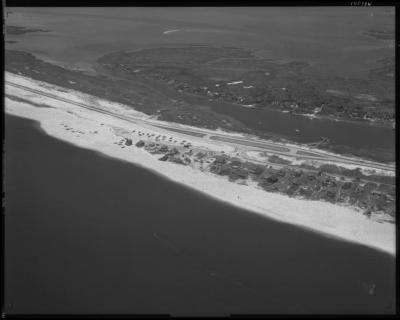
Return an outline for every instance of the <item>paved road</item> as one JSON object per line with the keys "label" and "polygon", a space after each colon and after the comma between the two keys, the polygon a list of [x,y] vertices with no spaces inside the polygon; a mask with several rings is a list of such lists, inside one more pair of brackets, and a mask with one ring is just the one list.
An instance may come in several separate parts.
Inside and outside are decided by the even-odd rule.
{"label": "paved road", "polygon": [[250,146],[254,147],[267,149],[273,151],[277,151],[286,153],[290,152],[290,148],[269,144],[262,142],[255,141],[251,141],[244,139],[235,138],[217,135],[214,135],[210,137],[211,140],[215,140],[225,142]]}
{"label": "paved road", "polygon": [[140,123],[188,135],[213,141],[223,142],[230,145],[237,147],[241,146],[246,151],[263,151],[305,159],[325,160],[328,161],[345,163],[355,165],[367,166],[372,168],[395,171],[395,167],[392,165],[383,164],[365,160],[357,160],[337,155],[332,155],[312,150],[307,149],[297,146],[287,146],[282,144],[260,140],[240,138],[233,137],[229,135],[217,134],[210,134],[210,132],[199,128],[194,129],[184,128],[180,128],[175,124],[161,124],[156,120],[148,119],[146,120],[132,116],[123,115],[106,110],[98,106],[81,103],[52,94],[42,90],[38,90],[8,81],[5,84],[11,86],[60,101],[104,114],[127,121],[135,123]]}
{"label": "paved road", "polygon": [[182,129],[172,128],[167,126],[161,125],[152,124],[153,126],[164,129],[171,131],[177,132],[183,134],[189,135],[197,137],[204,137],[207,135],[204,133],[196,132]]}

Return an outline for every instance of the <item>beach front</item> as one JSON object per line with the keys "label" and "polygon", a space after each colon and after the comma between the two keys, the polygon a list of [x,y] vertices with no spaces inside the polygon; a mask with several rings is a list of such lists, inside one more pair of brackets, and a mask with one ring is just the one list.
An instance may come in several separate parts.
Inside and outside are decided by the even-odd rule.
{"label": "beach front", "polygon": [[[267,192],[260,189],[250,181],[245,184],[232,183],[226,177],[222,177],[188,166],[167,162],[159,161],[158,157],[132,145],[122,147],[117,142],[133,131],[143,131],[156,134],[164,131],[148,127],[139,122],[135,123],[130,122],[73,105],[30,93],[25,93],[21,90],[7,86],[6,94],[22,98],[26,101],[18,101],[6,98],[6,113],[17,116],[37,121],[45,132],[51,136],[79,147],[92,150],[113,158],[132,163],[154,172],[168,179],[196,190],[216,199],[247,210],[270,219],[299,226],[324,235],[347,241],[353,242],[380,250],[395,256],[396,251],[395,240],[395,225],[374,219],[368,218],[359,211],[351,207],[323,202],[292,198],[285,195]],[[231,152],[232,148],[219,143],[209,144],[185,135],[185,139],[200,148],[206,148],[212,151],[220,151]],[[84,99],[65,89],[64,95],[71,99]],[[103,102],[107,108],[121,109],[121,106],[110,102]],[[135,111],[127,111],[140,118],[146,116]],[[134,144],[141,139],[136,135],[131,135]],[[44,88],[50,92],[56,90],[51,85]],[[169,133],[170,136],[181,138],[180,133]],[[27,81],[39,87],[42,85],[32,80]]]}

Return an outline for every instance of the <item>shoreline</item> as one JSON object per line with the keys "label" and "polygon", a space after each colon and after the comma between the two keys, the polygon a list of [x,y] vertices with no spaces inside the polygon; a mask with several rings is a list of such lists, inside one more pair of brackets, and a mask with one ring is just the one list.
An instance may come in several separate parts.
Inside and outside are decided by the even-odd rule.
{"label": "shoreline", "polygon": [[[253,209],[248,208],[236,203],[223,198],[213,195],[209,192],[189,185],[162,172],[150,167],[118,157],[104,153],[105,152],[99,150],[78,146],[74,143],[69,141],[57,138],[47,133],[47,132],[41,125],[40,120],[35,120],[21,116],[18,116],[11,114],[6,115],[26,119],[32,121],[35,129],[50,137],[61,141],[69,145],[93,152],[98,156],[106,158],[114,161],[118,161],[142,168],[158,176],[165,180],[181,185],[201,194],[202,195],[212,200],[222,202],[227,205],[246,211],[246,213],[257,214],[264,218],[270,219],[276,222],[287,224],[287,221],[260,213]],[[386,253],[394,257],[396,253],[394,253],[387,251],[361,243],[356,242],[331,234],[303,225],[289,223],[306,231],[316,233],[321,236],[338,241],[353,243],[370,248]],[[299,200],[301,201],[316,202],[326,202],[304,199]],[[214,177],[216,176],[209,173],[204,174]],[[222,179],[228,181],[227,179],[220,177]]]}
{"label": "shoreline", "polygon": [[[93,112],[86,110],[81,110],[77,107],[66,106],[62,103],[58,103],[54,109],[37,108],[28,104],[6,99],[6,113],[40,122],[41,127],[48,135],[81,148],[89,149],[111,158],[129,162],[151,171],[171,181],[182,184],[212,198],[280,222],[292,224],[317,233],[340,240],[361,244],[390,254],[395,257],[395,226],[387,223],[380,223],[368,219],[360,213],[350,208],[319,201],[305,200],[292,198],[279,194],[271,193],[260,190],[251,185],[241,185],[229,182],[226,178],[217,176],[177,164],[159,161],[155,156],[133,146],[123,149],[112,143],[122,137],[113,128],[121,128],[128,127],[132,129],[132,124],[128,124],[122,120],[113,119],[105,115],[96,115],[93,119]],[[60,124],[67,124],[86,133],[73,135],[67,131]]]}
{"label": "shoreline", "polygon": [[242,107],[251,109],[261,111],[265,110],[278,112],[279,113],[289,114],[295,116],[306,118],[312,120],[316,119],[337,122],[342,122],[351,123],[357,125],[367,125],[376,127],[389,128],[393,128],[393,124],[396,122],[391,122],[377,121],[372,119],[368,119],[362,118],[357,119],[341,117],[336,117],[332,115],[321,115],[317,113],[298,113],[294,111],[290,110],[284,110],[277,108],[272,107],[268,105],[264,105],[260,106],[256,104],[246,105],[241,104],[232,102],[224,102],[240,107]]}

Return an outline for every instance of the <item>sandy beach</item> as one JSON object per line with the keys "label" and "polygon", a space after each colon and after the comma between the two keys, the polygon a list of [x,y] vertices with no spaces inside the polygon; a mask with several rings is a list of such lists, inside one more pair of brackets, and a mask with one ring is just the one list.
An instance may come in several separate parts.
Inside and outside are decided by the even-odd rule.
{"label": "sandy beach", "polygon": [[[6,113],[17,116],[37,121],[45,132],[51,136],[79,147],[89,149],[119,160],[126,161],[150,170],[168,179],[196,190],[221,201],[249,210],[249,214],[258,214],[267,218],[309,229],[327,236],[364,245],[395,255],[396,251],[395,238],[395,224],[380,222],[373,219],[369,219],[360,212],[352,208],[328,203],[321,201],[314,201],[291,198],[284,195],[266,192],[257,188],[252,182],[245,185],[229,182],[227,178],[218,176],[185,166],[168,162],[159,161],[157,155],[153,155],[142,149],[132,146],[122,148],[114,143],[123,137],[122,132],[132,132],[132,130],[144,130],[157,133],[162,132],[144,126],[69,104],[57,101],[6,85],[6,94],[19,97],[33,102],[47,105],[53,108],[41,108],[28,103],[13,100],[6,97],[5,104]],[[95,102],[103,107],[145,118],[146,115],[118,104],[99,99],[75,92],[64,88],[64,92],[57,91],[57,95],[79,102],[95,99]],[[56,90],[53,86],[7,73],[6,78],[18,83],[35,88],[45,89],[49,91]],[[225,146],[216,144],[207,144],[193,137],[191,142],[213,150],[224,150]],[[179,136],[179,133],[168,132],[169,135]],[[133,137],[134,142],[140,139]]]}

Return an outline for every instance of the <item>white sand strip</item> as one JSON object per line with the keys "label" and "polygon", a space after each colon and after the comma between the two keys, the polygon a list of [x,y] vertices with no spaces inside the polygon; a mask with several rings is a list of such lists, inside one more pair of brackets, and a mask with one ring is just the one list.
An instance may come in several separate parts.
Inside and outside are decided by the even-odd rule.
{"label": "white sand strip", "polygon": [[[230,182],[225,178],[195,170],[191,167],[156,160],[159,156],[155,156],[133,146],[124,148],[113,143],[121,138],[113,128],[117,127],[128,131],[140,129],[139,125],[134,124],[89,110],[83,109],[78,112],[75,107],[49,100],[45,102],[55,108],[38,108],[28,104],[6,99],[6,113],[38,121],[45,132],[49,135],[80,147],[96,151],[111,157],[133,163],[153,171],[169,179],[204,193],[214,198],[251,211],[265,217],[307,228],[326,235],[372,247],[386,252],[395,255],[395,225],[388,223],[381,223],[366,217],[359,212],[353,209],[319,201],[310,201],[291,198],[278,194],[265,192],[250,185],[241,185]],[[75,130],[67,130],[65,126]],[[10,87],[6,86],[6,93]]]}

